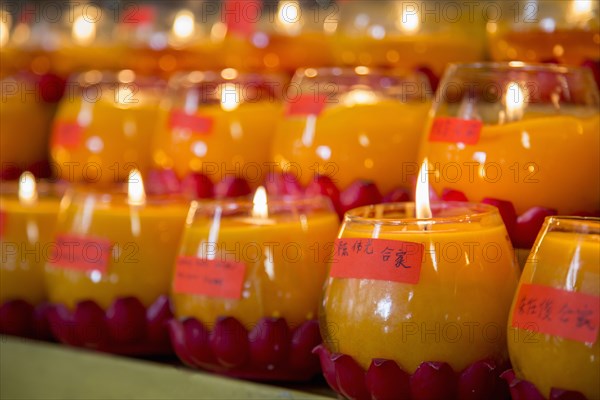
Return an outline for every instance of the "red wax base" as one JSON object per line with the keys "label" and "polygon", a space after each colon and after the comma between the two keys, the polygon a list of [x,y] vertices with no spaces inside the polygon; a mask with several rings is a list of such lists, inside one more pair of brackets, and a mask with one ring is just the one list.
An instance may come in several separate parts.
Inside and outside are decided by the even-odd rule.
{"label": "red wax base", "polygon": [[167,323],[172,317],[170,302],[167,296],[160,296],[147,310],[137,298],[129,297],[117,299],[106,311],[93,301],[88,300],[79,302],[73,312],[61,304],[51,304],[48,315],[50,326],[53,334],[62,343],[77,347],[82,347],[110,353],[126,355],[167,355],[172,353],[168,335]]}
{"label": "red wax base", "polygon": [[[511,396],[513,400],[546,400],[544,396],[539,392],[535,386],[530,382],[518,379],[513,370],[507,370],[500,376],[509,384]],[[552,388],[550,395],[549,400],[586,400],[586,397],[579,392],[578,392]]]}
{"label": "red wax base", "polygon": [[52,336],[48,320],[49,306],[44,303],[34,306],[23,300],[11,300],[0,305],[0,334],[10,335],[42,340],[51,340]]}
{"label": "red wax base", "polygon": [[346,398],[360,400],[371,400],[395,399],[412,400],[492,400],[509,399],[508,385],[500,378],[500,374],[504,369],[499,367],[492,361],[486,360],[478,361],[459,373],[455,372],[446,362],[423,362],[412,375],[404,371],[392,360],[378,359],[373,359],[367,371],[363,370],[351,356],[343,354],[330,353],[323,344],[313,350],[319,355],[325,379],[333,390]]}
{"label": "red wax base", "polygon": [[169,324],[171,339],[175,352],[182,362],[193,368],[199,368],[238,378],[262,381],[307,381],[320,372],[318,359],[311,350],[321,342],[317,320],[308,321],[293,329],[289,328],[284,318],[262,318],[250,332],[234,317],[221,317],[215,323],[214,328],[211,332],[200,322],[192,317],[182,320],[172,319]]}

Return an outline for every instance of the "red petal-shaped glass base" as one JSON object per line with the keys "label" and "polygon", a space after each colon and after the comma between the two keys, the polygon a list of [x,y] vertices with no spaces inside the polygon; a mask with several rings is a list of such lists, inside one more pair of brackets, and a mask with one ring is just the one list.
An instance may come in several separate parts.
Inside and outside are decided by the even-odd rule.
{"label": "red petal-shaped glass base", "polygon": [[165,355],[172,354],[168,333],[167,322],[173,317],[168,296],[160,296],[147,310],[137,298],[130,297],[118,299],[105,311],[93,301],[80,301],[72,312],[61,304],[49,304],[48,317],[51,330],[55,337],[61,342],[72,346],[89,348],[104,352],[126,355]]}
{"label": "red petal-shaped glass base", "polygon": [[[537,389],[533,383],[517,378],[513,370],[507,370],[500,376],[509,384],[511,396],[513,400],[546,400],[542,394]],[[550,395],[549,400],[586,400],[586,397],[579,392],[552,388]]]}
{"label": "red petal-shaped glass base", "polygon": [[172,319],[168,325],[174,350],[180,359],[187,365],[193,368],[199,368],[238,378],[265,381],[304,381],[310,379],[320,372],[318,358],[311,352],[314,347],[321,343],[321,339],[317,321],[308,321],[295,328],[291,329],[284,318],[262,318],[250,332],[234,317],[223,317],[216,320],[212,332],[196,319],[190,318],[182,320]]}
{"label": "red petal-shaped glass base", "polygon": [[48,320],[48,316],[49,306],[44,303],[34,306],[23,300],[11,300],[0,305],[0,334],[24,337],[39,340],[52,340],[52,335]]}

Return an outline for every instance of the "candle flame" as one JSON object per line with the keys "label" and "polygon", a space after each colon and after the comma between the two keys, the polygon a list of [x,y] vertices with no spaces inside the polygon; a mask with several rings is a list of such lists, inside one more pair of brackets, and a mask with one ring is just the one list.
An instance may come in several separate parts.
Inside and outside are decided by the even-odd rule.
{"label": "candle flame", "polygon": [[525,96],[526,96],[525,92],[517,82],[510,82],[507,86],[505,95],[504,100],[505,100],[506,116],[508,121],[515,121],[519,120],[523,117],[524,111],[526,104]]}
{"label": "candle flame", "polygon": [[373,104],[377,102],[378,98],[376,94],[372,90],[368,89],[357,88],[352,90],[346,94],[343,98],[343,103],[347,106],[353,106],[359,104]]}
{"label": "candle flame", "polygon": [[592,0],[574,0],[571,4],[571,11],[570,20],[585,20],[593,17],[593,4]]}
{"label": "candle flame", "polygon": [[265,188],[263,186],[259,186],[256,191],[253,200],[253,205],[252,214],[253,218],[264,219],[268,219],[268,213],[267,196]]}
{"label": "candle flame", "polygon": [[300,21],[301,11],[300,6],[298,1],[280,1],[278,9],[277,18],[277,25],[281,28],[287,33],[291,35],[295,35],[299,33],[302,27]]}
{"label": "candle flame", "polygon": [[432,218],[432,214],[430,206],[429,189],[428,175],[427,171],[428,167],[428,161],[426,157],[422,164],[418,175],[416,187],[415,201],[416,205],[416,217],[419,219],[425,219]]}
{"label": "candle flame", "polygon": [[221,86],[221,106],[224,111],[231,111],[237,109],[240,101],[239,96],[239,91],[234,83],[226,83]]}
{"label": "candle flame", "polygon": [[19,200],[22,204],[27,205],[32,205],[36,203],[38,196],[35,178],[33,174],[28,171],[24,171],[20,177],[19,183],[18,194]]}
{"label": "candle flame", "polygon": [[1,47],[7,44],[9,40],[11,24],[12,24],[12,18],[10,14],[6,12],[0,12],[0,47]]}
{"label": "candle flame", "polygon": [[402,5],[399,14],[399,16],[396,22],[396,27],[402,32],[406,34],[414,34],[418,32],[420,27],[420,23],[419,16],[417,9],[412,5],[405,4],[407,5]]}
{"label": "candle flame", "polygon": [[84,45],[88,45],[94,41],[96,34],[96,27],[94,22],[87,20],[83,15],[79,15],[76,19],[73,25],[72,31],[72,35],[73,39],[77,44]]}
{"label": "candle flame", "polygon": [[129,172],[128,185],[128,203],[131,205],[144,205],[146,201],[146,196],[143,181],[140,173],[137,169],[133,169]]}
{"label": "candle flame", "polygon": [[191,11],[187,10],[180,10],[176,15],[173,25],[172,30],[174,35],[179,39],[187,39],[191,37],[194,33],[195,29],[195,19],[194,15]]}

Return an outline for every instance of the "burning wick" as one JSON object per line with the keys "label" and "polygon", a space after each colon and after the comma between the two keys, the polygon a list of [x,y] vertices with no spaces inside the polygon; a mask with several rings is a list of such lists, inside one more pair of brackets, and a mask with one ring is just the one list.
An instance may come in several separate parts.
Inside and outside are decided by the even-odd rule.
{"label": "burning wick", "polygon": [[[420,169],[417,180],[415,197],[416,215],[417,219],[432,219],[432,212],[430,206],[429,192],[428,173],[427,174],[428,161],[425,157]],[[424,224],[422,229],[427,230],[429,229],[429,224]]]}

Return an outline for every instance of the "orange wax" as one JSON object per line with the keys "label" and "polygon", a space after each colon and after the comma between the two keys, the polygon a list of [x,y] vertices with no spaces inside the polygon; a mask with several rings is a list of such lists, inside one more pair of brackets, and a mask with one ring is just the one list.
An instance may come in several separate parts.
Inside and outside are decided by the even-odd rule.
{"label": "orange wax", "polygon": [[0,304],[10,300],[23,299],[34,305],[38,304],[46,299],[46,292],[44,284],[44,264],[51,255],[53,244],[53,233],[59,208],[59,199],[44,198],[31,205],[22,204],[18,199],[3,195],[0,199],[0,210],[2,214],[0,230],[1,259],[0,266]]}
{"label": "orange wax", "polygon": [[[60,178],[78,182],[83,181],[107,183],[125,181],[130,171],[135,168],[145,173],[150,166],[151,150],[151,139],[156,123],[156,113],[159,97],[150,90],[146,90],[135,82],[128,84],[120,84],[115,81],[84,93],[84,100],[71,87],[71,93],[67,93],[60,105],[54,122],[51,143],[51,157],[57,165],[57,172]],[[60,139],[67,130],[70,140]]]}
{"label": "orange wax", "polygon": [[211,128],[206,132],[197,132],[170,126],[171,110],[161,105],[157,132],[155,136],[153,155],[154,162],[158,167],[173,169],[181,178],[191,172],[202,172],[209,176],[213,181],[218,182],[227,175],[234,174],[249,180],[251,185],[256,186],[262,181],[262,174],[268,170],[269,144],[272,138],[283,108],[279,102],[256,102],[240,103],[235,109],[226,111],[219,105],[200,106],[193,115],[206,120],[210,120]]}
{"label": "orange wax", "polygon": [[[193,317],[211,327],[220,316],[233,316],[250,329],[263,317],[285,318],[288,325],[294,327],[316,318],[323,283],[326,277],[326,265],[327,255],[338,228],[338,221],[336,213],[321,211],[304,215],[297,219],[275,216],[270,219],[275,223],[263,225],[253,219],[233,217],[222,219],[216,242],[215,260],[240,261],[246,264],[241,299],[230,299],[180,293],[173,293],[175,313],[178,317]],[[211,220],[199,218],[187,228],[183,237],[180,255],[197,256],[202,242],[210,241]]]}
{"label": "orange wax", "polygon": [[[597,337],[594,343],[585,343],[543,333],[524,330],[510,326],[513,316],[512,311],[509,318],[508,343],[512,365],[518,378],[525,379],[533,383],[543,396],[548,398],[552,387],[561,389],[579,391],[588,399],[600,399],[600,388],[598,384],[600,377],[600,341]],[[584,235],[571,232],[548,232],[534,247],[523,271],[519,285],[533,284],[596,296],[600,296],[600,237],[597,233]]]}
{"label": "orange wax", "polygon": [[[397,226],[384,222],[374,225],[358,219],[354,224],[347,214],[345,223],[341,230],[340,238],[374,238],[419,243],[425,245],[418,284],[413,284],[381,280],[330,277],[326,286],[320,323],[324,342],[332,351],[350,355],[366,370],[374,358],[394,360],[404,370],[412,374],[423,361],[447,362],[455,371],[460,371],[474,362],[489,358],[501,363],[507,359],[505,328],[510,306],[518,278],[518,266],[504,226],[497,211],[488,211],[480,219],[461,223],[457,222],[433,223],[426,232],[411,219]],[[354,210],[358,216],[367,207]],[[375,263],[364,268],[377,268]]]}
{"label": "orange wax", "polygon": [[168,294],[171,270],[183,228],[188,204],[162,199],[153,199],[148,204],[140,206],[128,205],[122,195],[81,192],[67,198],[61,208],[57,224],[56,239],[62,235],[72,235],[90,240],[107,240],[111,246],[111,252],[105,274],[95,270],[70,269],[54,261],[46,265],[46,277],[49,300],[55,303],[61,303],[73,308],[79,301],[92,300],[105,309],[117,298],[131,296],[138,298],[145,306],[149,306],[161,295]]}
{"label": "orange wax", "polygon": [[488,34],[488,42],[492,58],[497,61],[505,61],[516,60],[528,62],[539,62],[554,59],[562,64],[579,65],[588,59],[595,60],[600,58],[598,47],[600,43],[600,31],[596,29],[585,30],[581,29],[558,29],[548,32],[541,30],[513,31],[504,30],[499,27],[496,31]]}
{"label": "orange wax", "polygon": [[596,212],[600,205],[600,175],[595,172],[600,170],[600,116],[583,118],[566,116],[537,116],[501,125],[484,125],[477,145],[464,145],[460,143],[429,142],[429,128],[423,136],[419,159],[427,157],[435,172],[430,180],[431,185],[439,194],[445,187],[462,191],[470,201],[480,201],[486,197],[512,201],[519,214],[534,206],[539,206],[557,209],[560,215],[583,211]]}
{"label": "orange wax", "polygon": [[429,102],[403,103],[391,100],[381,100],[374,104],[343,105],[326,108],[318,117],[294,116],[287,116],[280,125],[272,147],[272,158],[284,171],[288,170],[290,163],[296,163],[300,166],[299,177],[302,183],[307,184],[317,174],[329,175],[341,190],[357,179],[371,180],[375,182],[382,194],[398,186],[411,187],[411,178],[418,171],[416,155],[425,119],[430,106]]}

